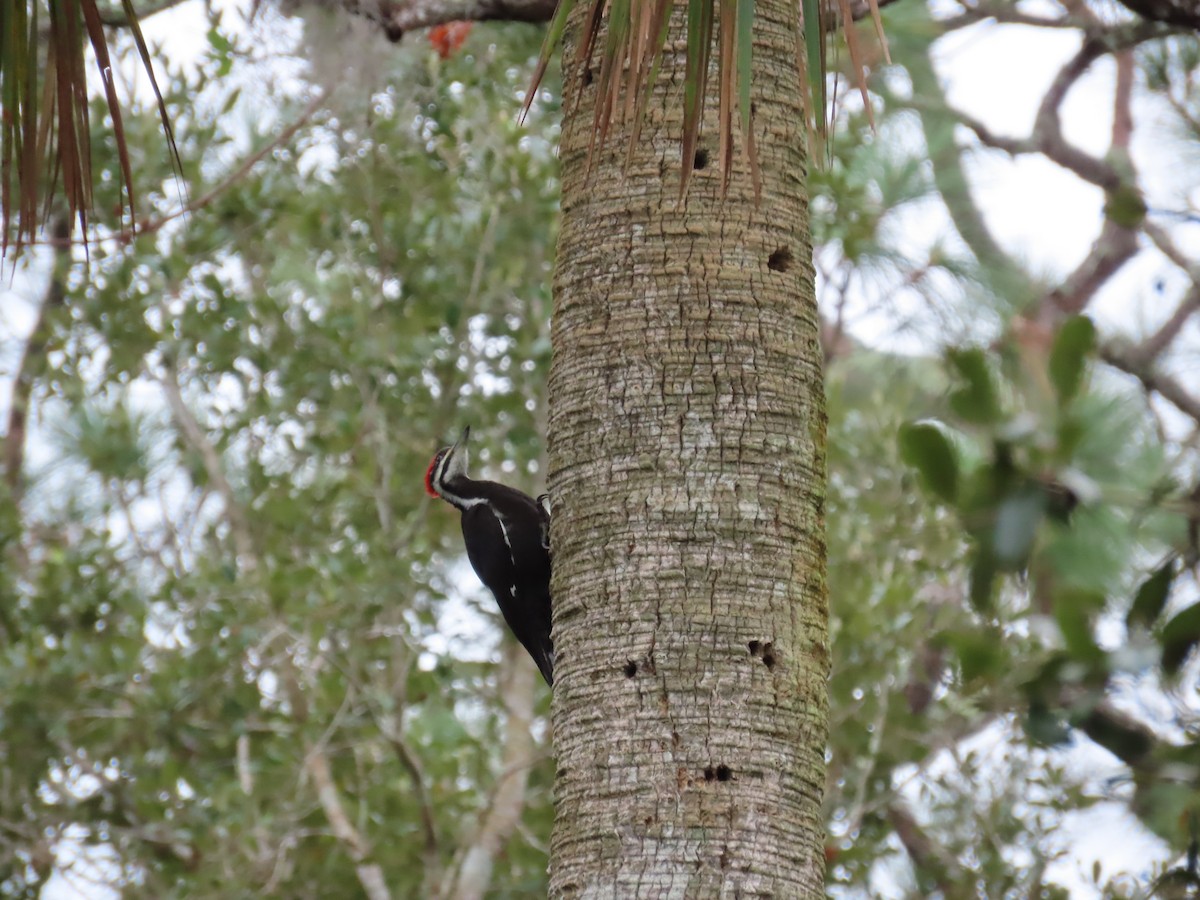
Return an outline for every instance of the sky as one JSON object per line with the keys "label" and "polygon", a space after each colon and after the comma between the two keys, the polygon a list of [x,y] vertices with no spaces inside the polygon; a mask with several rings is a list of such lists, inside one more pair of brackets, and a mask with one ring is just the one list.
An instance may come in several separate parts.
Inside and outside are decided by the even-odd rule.
{"label": "sky", "polygon": [[[995,151],[979,153],[972,167],[977,199],[1000,242],[1044,272],[1063,275],[1085,256],[1102,224],[1102,193],[1040,157],[1013,162]],[[964,29],[940,42],[936,62],[952,103],[975,114],[1001,135],[1027,134],[1039,101],[1058,68],[1079,46],[1076,32],[982,25]],[[1167,850],[1116,803],[1101,804],[1085,813],[1070,815],[1062,827],[1063,856],[1051,864],[1048,875],[1080,898],[1100,896],[1090,882],[1092,866],[1098,860],[1107,873],[1123,870],[1139,873],[1168,859]],[[1169,307],[1147,287],[1169,270],[1157,252],[1145,252],[1107,287],[1097,307],[1098,318],[1111,327],[1152,329]],[[1113,65],[1103,60],[1077,86],[1063,107],[1066,137],[1090,152],[1102,155],[1108,143]],[[1150,103],[1137,104],[1134,153],[1151,187],[1150,206],[1181,208],[1181,193],[1197,199],[1197,181],[1181,186],[1175,149],[1157,137],[1153,122],[1158,112]],[[175,61],[207,51],[207,22],[203,4],[193,1],[147,21],[144,29],[151,42],[162,41]],[[1101,788],[1124,770],[1113,757],[1088,742],[1065,753],[1068,764]],[[10,300],[31,291],[23,274],[0,288],[0,331],[24,337],[32,324],[28,306]],[[906,223],[914,245],[929,245],[950,229],[944,210],[924,208]],[[888,324],[864,312],[856,324],[856,337],[883,348],[894,338]],[[46,900],[111,897],[94,886],[82,890],[59,876],[46,890]],[[884,862],[877,873],[875,888],[879,898],[900,897],[904,880]],[[1004,753],[1003,724],[974,738],[982,751]],[[1178,227],[1175,235],[1185,249],[1200,256],[1200,227]],[[11,351],[19,342],[6,339],[0,347],[0,368],[12,372]],[[221,0],[215,5],[226,10],[228,23],[246,7],[246,3]],[[468,627],[456,619],[455,629]]]}

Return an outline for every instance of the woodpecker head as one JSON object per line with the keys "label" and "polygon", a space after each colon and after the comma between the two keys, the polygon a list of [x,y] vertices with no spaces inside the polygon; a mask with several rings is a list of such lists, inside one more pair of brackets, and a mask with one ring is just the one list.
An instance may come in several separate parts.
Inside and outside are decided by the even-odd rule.
{"label": "woodpecker head", "polygon": [[439,450],[433,458],[427,470],[425,478],[426,491],[431,496],[451,500],[452,494],[448,489],[450,482],[466,476],[469,460],[468,440],[470,429],[467,425],[458,441],[452,446]]}

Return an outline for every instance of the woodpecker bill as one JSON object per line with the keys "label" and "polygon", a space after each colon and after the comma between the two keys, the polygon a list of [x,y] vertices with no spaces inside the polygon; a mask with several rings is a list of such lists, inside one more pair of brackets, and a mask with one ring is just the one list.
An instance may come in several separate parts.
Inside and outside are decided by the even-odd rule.
{"label": "woodpecker bill", "polygon": [[483,584],[492,592],[510,629],[532,657],[547,683],[553,685],[554,652],[551,637],[549,506],[546,494],[536,500],[520,491],[495,482],[471,479],[468,475],[470,427],[466,427],[457,443],[436,453],[425,475],[426,493],[444,500],[460,510],[465,545],[470,563]]}

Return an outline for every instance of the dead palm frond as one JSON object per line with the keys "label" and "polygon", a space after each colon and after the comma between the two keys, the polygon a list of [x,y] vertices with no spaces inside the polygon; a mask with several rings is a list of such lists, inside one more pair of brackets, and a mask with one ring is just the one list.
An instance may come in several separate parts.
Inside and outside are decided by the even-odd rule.
{"label": "dead palm frond", "polygon": [[[60,190],[73,221],[77,221],[86,241],[88,211],[92,202],[92,176],[86,54],[89,47],[96,63],[111,120],[130,223],[135,217],[134,181],[103,19],[96,0],[14,0],[0,3],[0,156],[0,254],[6,254],[10,242],[18,249],[32,240]],[[132,0],[122,0],[123,27],[131,34],[155,96],[170,151],[178,168],[178,153],[163,99],[153,72],[152,61]]]}
{"label": "dead palm frond", "polygon": [[[607,8],[607,35],[600,52],[592,149],[605,144],[614,119],[629,123],[630,149],[638,142],[642,117],[663,56],[671,12],[677,0],[558,0],[526,100],[525,113],[530,109],[554,48],[560,42],[569,16],[578,1],[588,3],[583,33],[577,49],[576,64],[590,67],[596,54],[601,25]],[[714,30],[717,37],[718,148],[723,191],[727,190],[735,155],[735,121],[741,154],[747,163],[756,196],[759,190],[759,170],[753,140],[753,106],[750,96],[753,50],[754,0],[687,0],[687,27],[682,146],[681,195],[687,190],[707,99]],[[823,142],[826,123],[826,33],[833,22],[843,29],[856,80],[870,115],[863,61],[864,52],[853,30],[851,0],[800,0],[800,26],[797,43],[797,66],[802,71],[803,102],[815,148]],[[869,12],[884,46],[878,0],[868,0]],[[578,96],[566,100],[578,104]]]}

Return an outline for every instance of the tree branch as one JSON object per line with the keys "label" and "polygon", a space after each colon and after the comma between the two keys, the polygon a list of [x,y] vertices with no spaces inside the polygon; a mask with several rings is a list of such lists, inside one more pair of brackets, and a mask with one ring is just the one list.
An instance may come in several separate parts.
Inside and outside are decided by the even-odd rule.
{"label": "tree branch", "polygon": [[1132,94],[1135,76],[1134,57],[1131,50],[1123,50],[1114,54],[1116,66],[1116,77],[1114,95],[1114,112],[1109,145],[1114,149],[1119,148],[1123,156],[1127,157],[1133,130],[1132,107]]}
{"label": "tree branch", "polygon": [[[985,143],[997,147],[1002,141],[991,134],[983,124],[950,108],[928,52],[914,55],[908,66],[913,83],[913,96],[927,98],[927,102],[912,106],[919,116],[933,165],[934,183],[957,231],[981,267],[995,274],[995,292],[1002,296],[1020,297],[1032,294],[1032,280],[1016,260],[999,244],[972,195],[970,183],[963,164],[963,150],[954,139],[955,119],[977,132]],[[1032,145],[1004,149],[1011,153],[1032,152]]]}
{"label": "tree branch", "polygon": [[1133,770],[1138,771],[1144,770],[1150,765],[1156,749],[1162,742],[1161,738],[1148,726],[1112,705],[1109,701],[1101,701],[1079,725],[1080,729],[1094,742],[1110,752]]}
{"label": "tree branch", "polygon": [[1135,351],[1143,365],[1150,365],[1166,352],[1193,314],[1200,310],[1200,284],[1193,282],[1191,287],[1170,317],[1156,332],[1148,337],[1137,346]]}
{"label": "tree branch", "polygon": [[26,341],[14,378],[6,431],[4,439],[4,476],[12,503],[19,506],[22,493],[22,480],[27,430],[27,419],[36,377],[44,369],[51,314],[64,304],[66,271],[70,263],[70,221],[65,213],[56,213],[49,226],[50,242],[54,248],[54,258],[48,283],[33,327]]}
{"label": "tree branch", "polygon": [[1092,29],[1085,37],[1079,50],[1058,72],[1039,105],[1032,131],[1028,136],[1015,138],[996,135],[981,121],[957,109],[950,110],[961,123],[972,130],[984,145],[1015,155],[1039,152],[1084,180],[1110,192],[1118,189],[1127,181],[1110,163],[1085,152],[1067,141],[1062,131],[1060,111],[1067,94],[1098,58],[1110,53],[1118,56],[1118,80],[1113,132],[1114,146],[1126,146],[1132,123],[1128,113],[1132,82],[1131,67],[1122,79],[1120,57],[1141,43],[1170,35],[1175,31],[1155,23],[1136,23],[1102,30]]}
{"label": "tree branch", "polygon": [[963,2],[963,12],[939,21],[940,27],[947,31],[952,31],[990,20],[1003,24],[1017,24],[1043,28],[1076,28],[1080,24],[1069,15],[1053,17],[1035,15],[1022,11],[1011,3],[981,2],[971,4]]}
{"label": "tree branch", "polygon": [[523,652],[513,641],[505,639],[500,681],[506,716],[505,739],[500,774],[497,778],[490,804],[482,816],[479,831],[463,856],[451,888],[445,895],[453,900],[483,900],[491,881],[496,857],[516,829],[524,809],[529,765],[534,756],[534,742],[530,731],[536,682],[534,669],[525,661]]}
{"label": "tree branch", "polygon": [[436,866],[439,853],[439,842],[437,834],[437,825],[424,768],[419,758],[405,740],[394,720],[383,720],[376,716],[376,722],[383,736],[389,743],[402,767],[408,772],[417,796],[424,839],[424,847],[425,867],[427,872]]}
{"label": "tree branch", "polygon": [[1146,219],[1142,226],[1143,230],[1159,250],[1169,259],[1188,274],[1193,282],[1200,283],[1200,263],[1186,256],[1174,241],[1168,231],[1152,221]]}
{"label": "tree branch", "polygon": [[[389,40],[397,42],[408,32],[456,21],[511,21],[537,24],[550,21],[558,0],[307,0],[308,5],[329,9],[337,9],[372,22],[379,26]],[[841,27],[842,15],[839,2],[826,2],[824,21],[827,31],[831,32]],[[870,16],[872,11],[870,0],[850,0],[851,15],[854,21],[860,21]],[[889,5],[897,0],[878,0],[878,8]]]}
{"label": "tree branch", "polygon": [[390,900],[390,894],[384,878],[381,866],[370,861],[370,851],[364,839],[346,815],[339,792],[333,779],[326,754],[319,746],[310,750],[305,762],[305,767],[312,777],[317,793],[318,799],[335,835],[346,848],[354,863],[360,883],[369,900]]}
{"label": "tree branch", "polygon": [[1200,30],[1200,5],[1193,0],[1117,0],[1125,7],[1144,19],[1193,30]]}
{"label": "tree branch", "polygon": [[1135,347],[1109,340],[1101,343],[1099,349],[1100,357],[1106,362],[1138,379],[1147,391],[1157,393],[1200,424],[1200,398],[1192,395],[1174,378],[1156,370],[1153,361],[1143,360]]}
{"label": "tree branch", "polygon": [[1106,45],[1098,39],[1085,39],[1078,52],[1061,68],[1044,97],[1035,117],[1032,139],[1035,146],[1049,158],[1084,180],[1110,191],[1120,186],[1120,179],[1109,165],[1067,142],[1062,132],[1060,114],[1061,106],[1069,90],[1090,67],[1092,63],[1106,52]]}
{"label": "tree branch", "polygon": [[234,491],[225,474],[219,453],[206,435],[184,400],[173,363],[169,363],[163,367],[163,374],[157,377],[174,420],[181,430],[188,445],[200,456],[209,480],[224,504],[225,516],[228,523],[240,564],[249,568],[255,568],[257,559],[250,530]]}
{"label": "tree branch", "polygon": [[1059,286],[1047,294],[1039,306],[1038,318],[1043,324],[1052,325],[1065,316],[1075,315],[1084,311],[1097,292],[1138,250],[1137,232],[1119,225],[1107,218],[1087,256]]}
{"label": "tree branch", "polygon": [[[1070,90],[1098,58],[1109,53],[1120,54],[1146,41],[1168,36],[1173,30],[1154,23],[1139,22],[1093,31],[1086,35],[1079,50],[1059,71],[1046,93],[1035,117],[1032,138],[1038,149],[1049,158],[1081,178],[1110,192],[1122,186],[1123,181],[1119,173],[1110,164],[1083,151],[1068,142],[1062,133],[1060,113],[1062,104]],[[1118,104],[1121,98],[1118,84]]]}
{"label": "tree branch", "polygon": [[964,875],[955,859],[926,834],[911,811],[897,798],[888,805],[886,812],[887,819],[896,834],[918,873],[927,873],[944,897],[959,896],[964,882]]}
{"label": "tree branch", "polygon": [[[186,0],[156,0],[156,2],[139,5],[135,9],[139,23],[154,15],[171,9],[182,4]],[[119,4],[105,9],[100,9],[100,20],[103,25],[115,28],[122,28],[129,27],[131,23],[123,8]]]}

